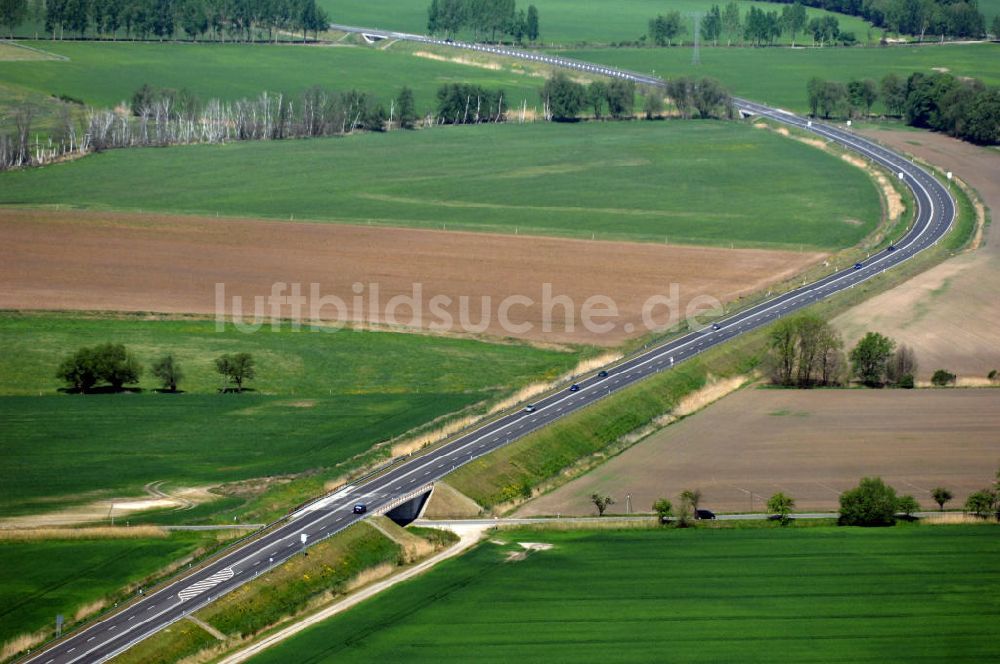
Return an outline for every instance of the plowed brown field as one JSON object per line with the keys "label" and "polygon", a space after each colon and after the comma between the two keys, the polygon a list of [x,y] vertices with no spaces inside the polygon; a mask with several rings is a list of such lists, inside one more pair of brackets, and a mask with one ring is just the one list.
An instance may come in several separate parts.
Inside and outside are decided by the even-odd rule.
{"label": "plowed brown field", "polygon": [[962,142],[944,135],[927,132],[895,131],[869,131],[870,135],[898,150],[909,152],[943,169],[950,170],[976,189],[992,212],[993,221],[984,234],[984,246],[951,259],[868,301],[839,316],[834,322],[845,335],[845,340],[850,346],[868,330],[879,331],[913,347],[919,362],[918,378],[927,381],[936,369],[944,368],[958,374],[960,383],[983,384],[990,369],[1000,369],[1000,261],[1000,152]]}
{"label": "plowed brown field", "polygon": [[[823,254],[590,241],[338,225],[87,212],[0,209],[0,308],[216,314],[216,283],[224,283],[228,311],[234,295],[243,296],[245,314],[255,296],[268,297],[275,282],[302,284],[302,296],[310,297],[310,284],[317,283],[319,295],[339,297],[347,306],[348,321],[385,323],[385,304],[396,295],[412,295],[414,283],[421,283],[422,328],[440,320],[427,307],[434,296],[450,296],[455,331],[461,332],[459,298],[469,297],[469,323],[481,323],[482,297],[490,296],[492,313],[483,333],[490,336],[611,346],[644,332],[641,311],[649,296],[670,294],[670,284],[679,284],[681,309],[696,296],[708,295],[726,302],[791,276],[821,259]],[[579,323],[583,301],[594,295],[608,296],[620,312],[608,334],[587,330]],[[566,325],[566,309],[557,302],[551,307],[552,331],[543,331],[543,285],[548,282],[553,296],[567,295],[575,305],[573,330]],[[534,305],[513,304],[508,313],[512,324],[531,323],[531,329],[506,330],[498,319],[499,302],[516,294],[533,299]],[[374,283],[378,284],[380,318],[368,319]],[[396,320],[405,327],[413,322],[410,307],[399,307]],[[318,312],[323,320],[338,319],[341,312],[329,305]],[[287,303],[279,312],[285,318],[293,312]],[[362,290],[361,308],[356,306],[357,289]],[[302,308],[307,318],[312,297]]]}
{"label": "plowed brown field", "polygon": [[588,497],[594,493],[611,495],[617,502],[612,511],[624,513],[626,496],[630,493],[633,511],[648,511],[658,497],[676,498],[683,489],[701,489],[704,508],[733,512],[763,511],[767,498],[780,490],[794,497],[799,510],[837,510],[839,493],[856,485],[862,476],[878,475],[903,494],[912,494],[924,509],[937,509],[928,492],[937,485],[949,488],[956,496],[950,507],[960,507],[970,492],[989,486],[994,481],[1000,459],[1000,389],[883,390],[824,390],[808,391],[748,389],[732,395],[646,439],[586,475],[521,507],[517,515],[586,515],[594,511]]}

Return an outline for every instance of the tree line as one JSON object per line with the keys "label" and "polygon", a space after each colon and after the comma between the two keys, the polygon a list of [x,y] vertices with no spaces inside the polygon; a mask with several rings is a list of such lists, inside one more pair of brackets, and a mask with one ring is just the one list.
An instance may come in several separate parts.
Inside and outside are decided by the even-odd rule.
{"label": "tree line", "polygon": [[[741,12],[739,3],[734,0],[723,7],[714,4],[701,19],[699,28],[701,40],[717,46],[723,39],[728,47],[736,43],[756,46],[771,45],[787,34],[793,46],[800,35],[810,36],[814,44],[821,46],[838,43],[852,46],[858,39],[853,32],[841,31],[838,18],[831,14],[809,18],[805,6],[809,6],[862,17],[878,27],[901,34],[919,35],[921,42],[927,34],[963,38],[980,38],[986,34],[985,19],[974,1],[960,2],[949,0],[822,0],[777,0],[787,5],[780,10],[767,11],[752,5],[745,13]],[[669,46],[689,33],[688,22],[678,10],[649,19],[647,36],[655,46]],[[996,17],[992,30],[995,35],[1000,34],[1000,17]]]}
{"label": "tree line", "polygon": [[356,90],[338,92],[314,86],[295,97],[265,92],[255,98],[224,102],[214,98],[204,103],[189,92],[143,85],[131,98],[129,114],[109,109],[85,108],[82,123],[66,106],[46,142],[31,142],[32,110],[26,105],[16,108],[13,115],[15,129],[12,134],[0,135],[0,170],[48,163],[70,154],[83,154],[110,149],[144,146],[164,146],[195,143],[222,143],[247,140],[273,140],[344,135],[356,130],[381,131],[393,125],[406,129],[414,127],[418,120],[412,90],[405,86],[388,104],[371,94]]}
{"label": "tree line", "polygon": [[[786,33],[794,46],[799,35],[811,35],[813,43],[821,46],[838,42],[846,45],[853,44],[857,37],[851,32],[841,32],[837,16],[830,15],[808,18],[805,8],[801,3],[795,3],[778,10],[766,11],[752,5],[746,13],[741,13],[740,4],[734,0],[723,7],[714,4],[701,19],[699,25],[699,35],[704,42],[717,46],[722,39],[728,46],[749,44],[755,46],[772,45]],[[688,23],[677,10],[649,19],[647,36],[655,46],[670,46],[678,39],[689,34]]]}
{"label": "tree line", "polygon": [[529,5],[526,11],[517,9],[515,0],[432,0],[428,10],[427,31],[432,35],[443,35],[449,38],[453,37],[463,29],[472,29],[476,42],[488,35],[492,41],[508,36],[520,43],[525,39],[534,43],[539,37],[539,14],[535,5]]}
{"label": "tree line", "polygon": [[329,19],[325,11],[312,0],[3,0],[0,4],[0,25],[5,25],[11,35],[16,27],[29,19],[44,23],[44,29],[55,39],[62,39],[66,33],[82,37],[89,33],[101,38],[172,39],[183,35],[192,40],[201,39],[247,41],[258,39],[277,40],[279,32],[300,33],[304,41],[310,32],[316,35],[327,28]]}
{"label": "tree line", "polygon": [[453,83],[441,86],[437,92],[437,119],[440,124],[463,124],[496,123],[506,120],[507,104],[503,89],[490,89],[474,84]]}
{"label": "tree line", "polygon": [[[767,349],[762,365],[772,384],[790,387],[808,388],[822,386],[842,386],[852,379],[868,387],[891,387],[913,389],[919,364],[913,348],[876,332],[867,332],[849,352],[845,354],[843,339],[829,322],[813,314],[800,314],[777,322],[769,328]],[[955,384],[958,376],[944,369],[939,369],[932,375],[931,384],[942,387]],[[996,382],[998,375],[995,370],[988,375],[991,382]]]}
{"label": "tree line", "polygon": [[[840,494],[839,502],[838,525],[870,527],[891,526],[900,520],[913,522],[922,508],[913,495],[899,495],[894,487],[885,483],[880,477],[863,477],[858,485]],[[690,526],[692,519],[697,519],[703,496],[699,489],[687,489],[681,492],[676,508],[673,502],[665,497],[653,502],[652,509],[660,524],[682,528]],[[965,511],[984,519],[993,516],[1000,522],[1000,471],[997,471],[995,485],[969,494],[964,506]],[[785,527],[791,522],[796,500],[785,492],[777,492],[768,499],[765,510],[772,515],[770,519]],[[929,492],[941,511],[955,497],[951,490],[938,485]],[[603,516],[607,508],[616,503],[611,496],[595,493],[589,499],[597,508],[599,516]]]}
{"label": "tree line", "polygon": [[870,115],[873,104],[880,99],[888,114],[903,118],[908,125],[940,131],[957,138],[978,144],[991,145],[1000,143],[1000,88],[986,85],[977,79],[960,78],[941,72],[929,73],[915,72],[905,79],[894,73],[887,74],[878,84],[872,79],[854,80],[846,83],[813,78],[807,84],[807,97],[811,115],[825,118]]}
{"label": "tree line", "polygon": [[[617,79],[608,82],[596,81],[586,85],[574,81],[561,72],[547,80],[540,91],[540,95],[546,119],[559,122],[576,121],[584,111],[589,111],[596,120],[606,116],[612,119],[633,118],[636,89],[635,82]],[[732,116],[732,106],[730,94],[715,79],[705,78],[681,77],[667,81],[665,93],[673,103],[681,117],[688,119],[696,116],[703,118],[726,118]],[[643,109],[648,120],[659,117],[663,110],[664,95],[656,88],[645,88],[642,92],[644,100]]]}
{"label": "tree line", "polygon": [[861,17],[875,26],[900,34],[918,35],[922,41],[927,34],[939,35],[942,40],[947,36],[961,38],[979,38],[985,35],[985,18],[979,8],[977,0],[773,0],[777,2],[789,4],[795,2],[811,7],[849,15]]}
{"label": "tree line", "polygon": [[[87,108],[74,112],[70,106],[83,102],[68,100],[44,143],[33,131],[33,109],[26,103],[15,107],[11,113],[13,132],[0,135],[0,170],[42,165],[68,156],[119,148],[258,140],[277,140],[345,135],[357,130],[380,132],[391,128],[412,129],[420,122],[412,90],[406,87],[387,102],[358,89],[339,92],[315,86],[296,96],[264,92],[257,97],[225,102],[215,99],[204,102],[189,91],[142,85],[123,106],[130,110]],[[561,73],[547,81],[540,92],[546,120],[567,121],[589,108],[595,118],[633,118],[636,89],[634,82],[622,80],[596,81],[586,86],[571,80]],[[436,115],[423,118],[423,124],[470,124],[506,122],[509,102],[502,88],[489,89],[477,84],[449,83],[438,88]],[[683,118],[732,117],[730,94],[714,80],[682,77],[668,82],[666,92]],[[644,110],[648,119],[659,117],[663,110],[663,93],[652,88],[644,90]]]}
{"label": "tree line", "polygon": [[[65,358],[56,370],[56,377],[66,382],[68,391],[85,394],[96,390],[118,392],[125,390],[127,385],[137,385],[145,369],[135,355],[122,344],[105,343],[90,347],[82,347]],[[250,353],[240,352],[232,354],[223,354],[214,360],[215,371],[226,381],[220,391],[243,391],[245,382],[255,377],[255,360]],[[151,373],[158,379],[164,391],[175,393],[184,375],[179,362],[169,353],[156,359],[151,366]]]}
{"label": "tree line", "polygon": [[913,388],[918,365],[914,351],[904,344],[898,346],[893,340],[874,332],[867,333],[849,353],[845,355],[843,339],[829,322],[813,314],[801,314],[777,322],[770,328],[767,353],[763,363],[764,369],[773,384],[803,388],[844,385],[851,377],[870,387],[890,386],[906,388]]}

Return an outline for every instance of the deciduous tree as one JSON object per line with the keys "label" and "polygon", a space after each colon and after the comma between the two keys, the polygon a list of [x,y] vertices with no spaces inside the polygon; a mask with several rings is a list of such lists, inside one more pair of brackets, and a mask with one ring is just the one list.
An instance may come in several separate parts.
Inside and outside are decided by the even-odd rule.
{"label": "deciduous tree", "polygon": [[931,380],[932,384],[936,386],[943,387],[950,384],[953,385],[957,382],[957,375],[944,369],[938,369],[933,373]]}
{"label": "deciduous tree", "polygon": [[28,4],[27,0],[0,0],[0,25],[6,26],[9,37],[13,38],[14,29],[28,16]]}
{"label": "deciduous tree", "polygon": [[701,118],[725,118],[731,116],[731,99],[727,90],[715,79],[706,77],[698,80],[694,87],[692,101]]}
{"label": "deciduous tree", "polygon": [[801,3],[797,2],[793,4],[785,6],[782,10],[782,23],[784,28],[790,35],[792,45],[794,48],[796,35],[802,32],[806,25],[807,21],[807,14],[804,6]]}
{"label": "deciduous tree", "polygon": [[63,360],[56,373],[56,377],[66,381],[73,390],[81,393],[85,393],[95,386],[99,378],[97,369],[90,349],[82,348]]}
{"label": "deciduous tree", "polygon": [[857,487],[841,494],[839,523],[843,525],[864,526],[888,526],[895,524],[895,516],[898,502],[895,490],[890,486],[886,485],[879,477],[867,477],[862,479]]}
{"label": "deciduous tree", "polygon": [[404,129],[412,129],[417,119],[417,115],[415,107],[413,92],[408,86],[404,86],[400,92],[398,98],[400,127]]}
{"label": "deciduous tree", "polygon": [[889,73],[883,77],[880,83],[880,90],[883,103],[888,113],[892,115],[901,116],[906,102],[906,84],[896,73]]}
{"label": "deciduous tree", "polygon": [[586,90],[583,85],[571,80],[564,74],[560,72],[547,80],[541,91],[541,97],[552,119],[559,122],[575,120],[587,101]]}
{"label": "deciduous tree", "polygon": [[615,502],[611,496],[603,495],[597,493],[591,494],[591,502],[594,504],[598,511],[599,516],[603,516],[607,508],[611,505],[615,504]]}
{"label": "deciduous tree", "polygon": [[664,498],[662,498],[653,503],[652,509],[657,515],[659,523],[666,523],[673,515],[673,507],[671,501]]}
{"label": "deciduous tree", "polygon": [[530,42],[534,42],[538,40],[540,35],[539,16],[537,8],[533,5],[529,5],[527,10],[526,21],[526,36]]}
{"label": "deciduous tree", "polygon": [[674,105],[682,118],[687,119],[691,117],[694,106],[694,80],[688,77],[680,77],[671,79],[666,82],[666,90],[668,97],[672,100]]}
{"label": "deciduous tree", "polygon": [[807,97],[810,110],[810,115],[817,116],[824,83],[824,81],[817,77],[811,77],[807,83]]}
{"label": "deciduous tree", "polygon": [[656,90],[649,89],[646,93],[644,97],[643,109],[647,120],[651,120],[660,117],[664,109],[663,98]]}
{"label": "deciduous tree", "polygon": [[868,332],[851,351],[850,356],[854,376],[867,386],[880,386],[885,380],[887,363],[894,350],[895,342],[879,333]]}
{"label": "deciduous tree", "polygon": [[912,495],[904,495],[897,500],[896,511],[903,514],[910,519],[915,513],[920,511],[920,505]]}
{"label": "deciduous tree", "polygon": [[723,29],[722,20],[722,15],[718,5],[713,5],[702,19],[700,27],[701,35],[702,39],[717,46]]}
{"label": "deciduous tree", "polygon": [[98,374],[100,378],[110,384],[113,389],[120,390],[127,384],[133,384],[138,382],[142,373],[141,365],[132,353],[128,351],[123,344],[105,343],[94,348],[94,356]]}
{"label": "deciduous tree", "polygon": [[734,38],[739,38],[743,35],[741,15],[738,2],[734,0],[726,5],[723,11],[722,18],[722,30],[727,39],[727,46],[731,46]]}
{"label": "deciduous tree", "polygon": [[155,361],[151,368],[153,375],[160,380],[164,388],[171,392],[176,392],[179,382],[183,377],[183,373],[179,364],[172,354],[168,354]]}
{"label": "deciduous tree", "polygon": [[607,87],[602,81],[594,81],[587,87],[588,102],[592,109],[595,119],[601,119],[607,100]]}
{"label": "deciduous tree", "polygon": [[682,491],[680,495],[682,505],[687,505],[690,509],[691,513],[696,513],[702,498],[702,492],[698,489],[690,489]]}
{"label": "deciduous tree", "polygon": [[787,495],[782,492],[778,492],[770,497],[767,503],[767,511],[780,517],[780,521],[782,525],[786,525],[790,521],[789,516],[794,508],[795,502],[793,498]]}
{"label": "deciduous tree", "polygon": [[660,46],[671,46],[674,39],[680,36],[686,32],[686,28],[684,24],[679,11],[671,11],[664,15],[659,15],[649,20],[649,36],[655,45]]}
{"label": "deciduous tree", "polygon": [[913,349],[905,344],[901,344],[892,355],[887,364],[887,379],[889,383],[899,386],[903,386],[903,383],[909,383],[911,387],[918,368],[917,358]]}
{"label": "deciduous tree", "polygon": [[981,518],[987,518],[992,513],[996,512],[998,497],[997,492],[991,489],[983,489],[969,495],[965,504],[965,511],[973,514]]}
{"label": "deciduous tree", "polygon": [[792,318],[781,319],[770,328],[768,353],[765,364],[768,368],[772,383],[789,386],[810,387],[816,384],[828,385],[838,382],[842,342],[838,333],[828,322],[813,314],[801,314]]}
{"label": "deciduous tree", "polygon": [[953,495],[951,491],[943,487],[937,487],[932,489],[931,494],[934,500],[939,506],[939,510],[943,512],[944,505],[953,499]]}
{"label": "deciduous tree", "polygon": [[233,354],[225,354],[215,359],[216,371],[223,376],[228,381],[235,383],[237,391],[242,391],[244,381],[250,380],[255,378],[255,363],[254,359],[250,353],[242,352]]}
{"label": "deciduous tree", "polygon": [[627,117],[631,117],[633,113],[635,94],[635,83],[631,81],[616,79],[608,84],[606,88],[608,111],[612,118],[617,119],[623,119]]}
{"label": "deciduous tree", "polygon": [[871,108],[878,96],[877,84],[872,79],[865,79],[863,80],[853,80],[848,83],[847,89],[849,101],[852,109],[863,109],[865,116],[871,115]]}

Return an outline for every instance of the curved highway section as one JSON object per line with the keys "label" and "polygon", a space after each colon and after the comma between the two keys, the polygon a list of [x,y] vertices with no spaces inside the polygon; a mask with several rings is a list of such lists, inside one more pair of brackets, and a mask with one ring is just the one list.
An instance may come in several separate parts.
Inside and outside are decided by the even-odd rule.
{"label": "curved highway section", "polygon": [[[535,403],[533,411],[511,411],[495,420],[425,454],[402,461],[373,478],[336,491],[287,516],[262,535],[230,547],[226,553],[149,594],[27,658],[33,664],[101,663],[308,547],[366,517],[351,510],[356,503],[366,503],[369,514],[385,512],[462,465],[623,388],[737,336],[863,282],[911,258],[937,242],[948,230],[956,215],[956,205],[947,188],[926,171],[900,155],[845,130],[739,98],[734,102],[740,110],[791,125],[838,143],[891,170],[912,190],[919,208],[912,229],[889,250],[874,255],[862,262],[718,321],[716,325],[654,347],[607,370],[606,375],[594,374],[578,382],[579,391],[555,393]],[[487,52],[634,81],[645,85],[664,86],[664,81],[647,75],[569,59],[499,47],[445,41],[422,36],[334,25],[334,29],[366,34],[369,38],[401,39]]]}

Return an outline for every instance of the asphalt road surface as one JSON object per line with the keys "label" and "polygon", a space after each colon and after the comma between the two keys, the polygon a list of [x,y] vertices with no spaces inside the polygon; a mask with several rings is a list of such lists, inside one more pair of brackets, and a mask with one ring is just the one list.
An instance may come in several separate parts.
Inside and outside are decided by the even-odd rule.
{"label": "asphalt road surface", "polygon": [[[882,252],[852,266],[733,315],[704,330],[695,331],[610,367],[606,376],[592,374],[578,382],[579,390],[552,394],[535,403],[533,411],[515,410],[426,454],[400,462],[379,476],[328,495],[285,518],[264,535],[233,546],[223,555],[97,621],[26,658],[37,664],[61,664],[103,662],[308,547],[373,513],[383,512],[464,464],[621,389],[728,340],[865,281],[909,259],[938,241],[950,227],[957,208],[947,189],[926,171],[894,152],[845,130],[739,98],[735,103],[739,109],[804,129],[842,145],[892,170],[913,192],[919,205],[916,220],[907,234],[895,242],[895,250]],[[494,53],[659,86],[664,82],[648,75],[542,54],[522,52],[511,48],[447,42],[421,36],[333,25],[334,29]],[[368,514],[353,514],[355,503],[367,504]]]}

